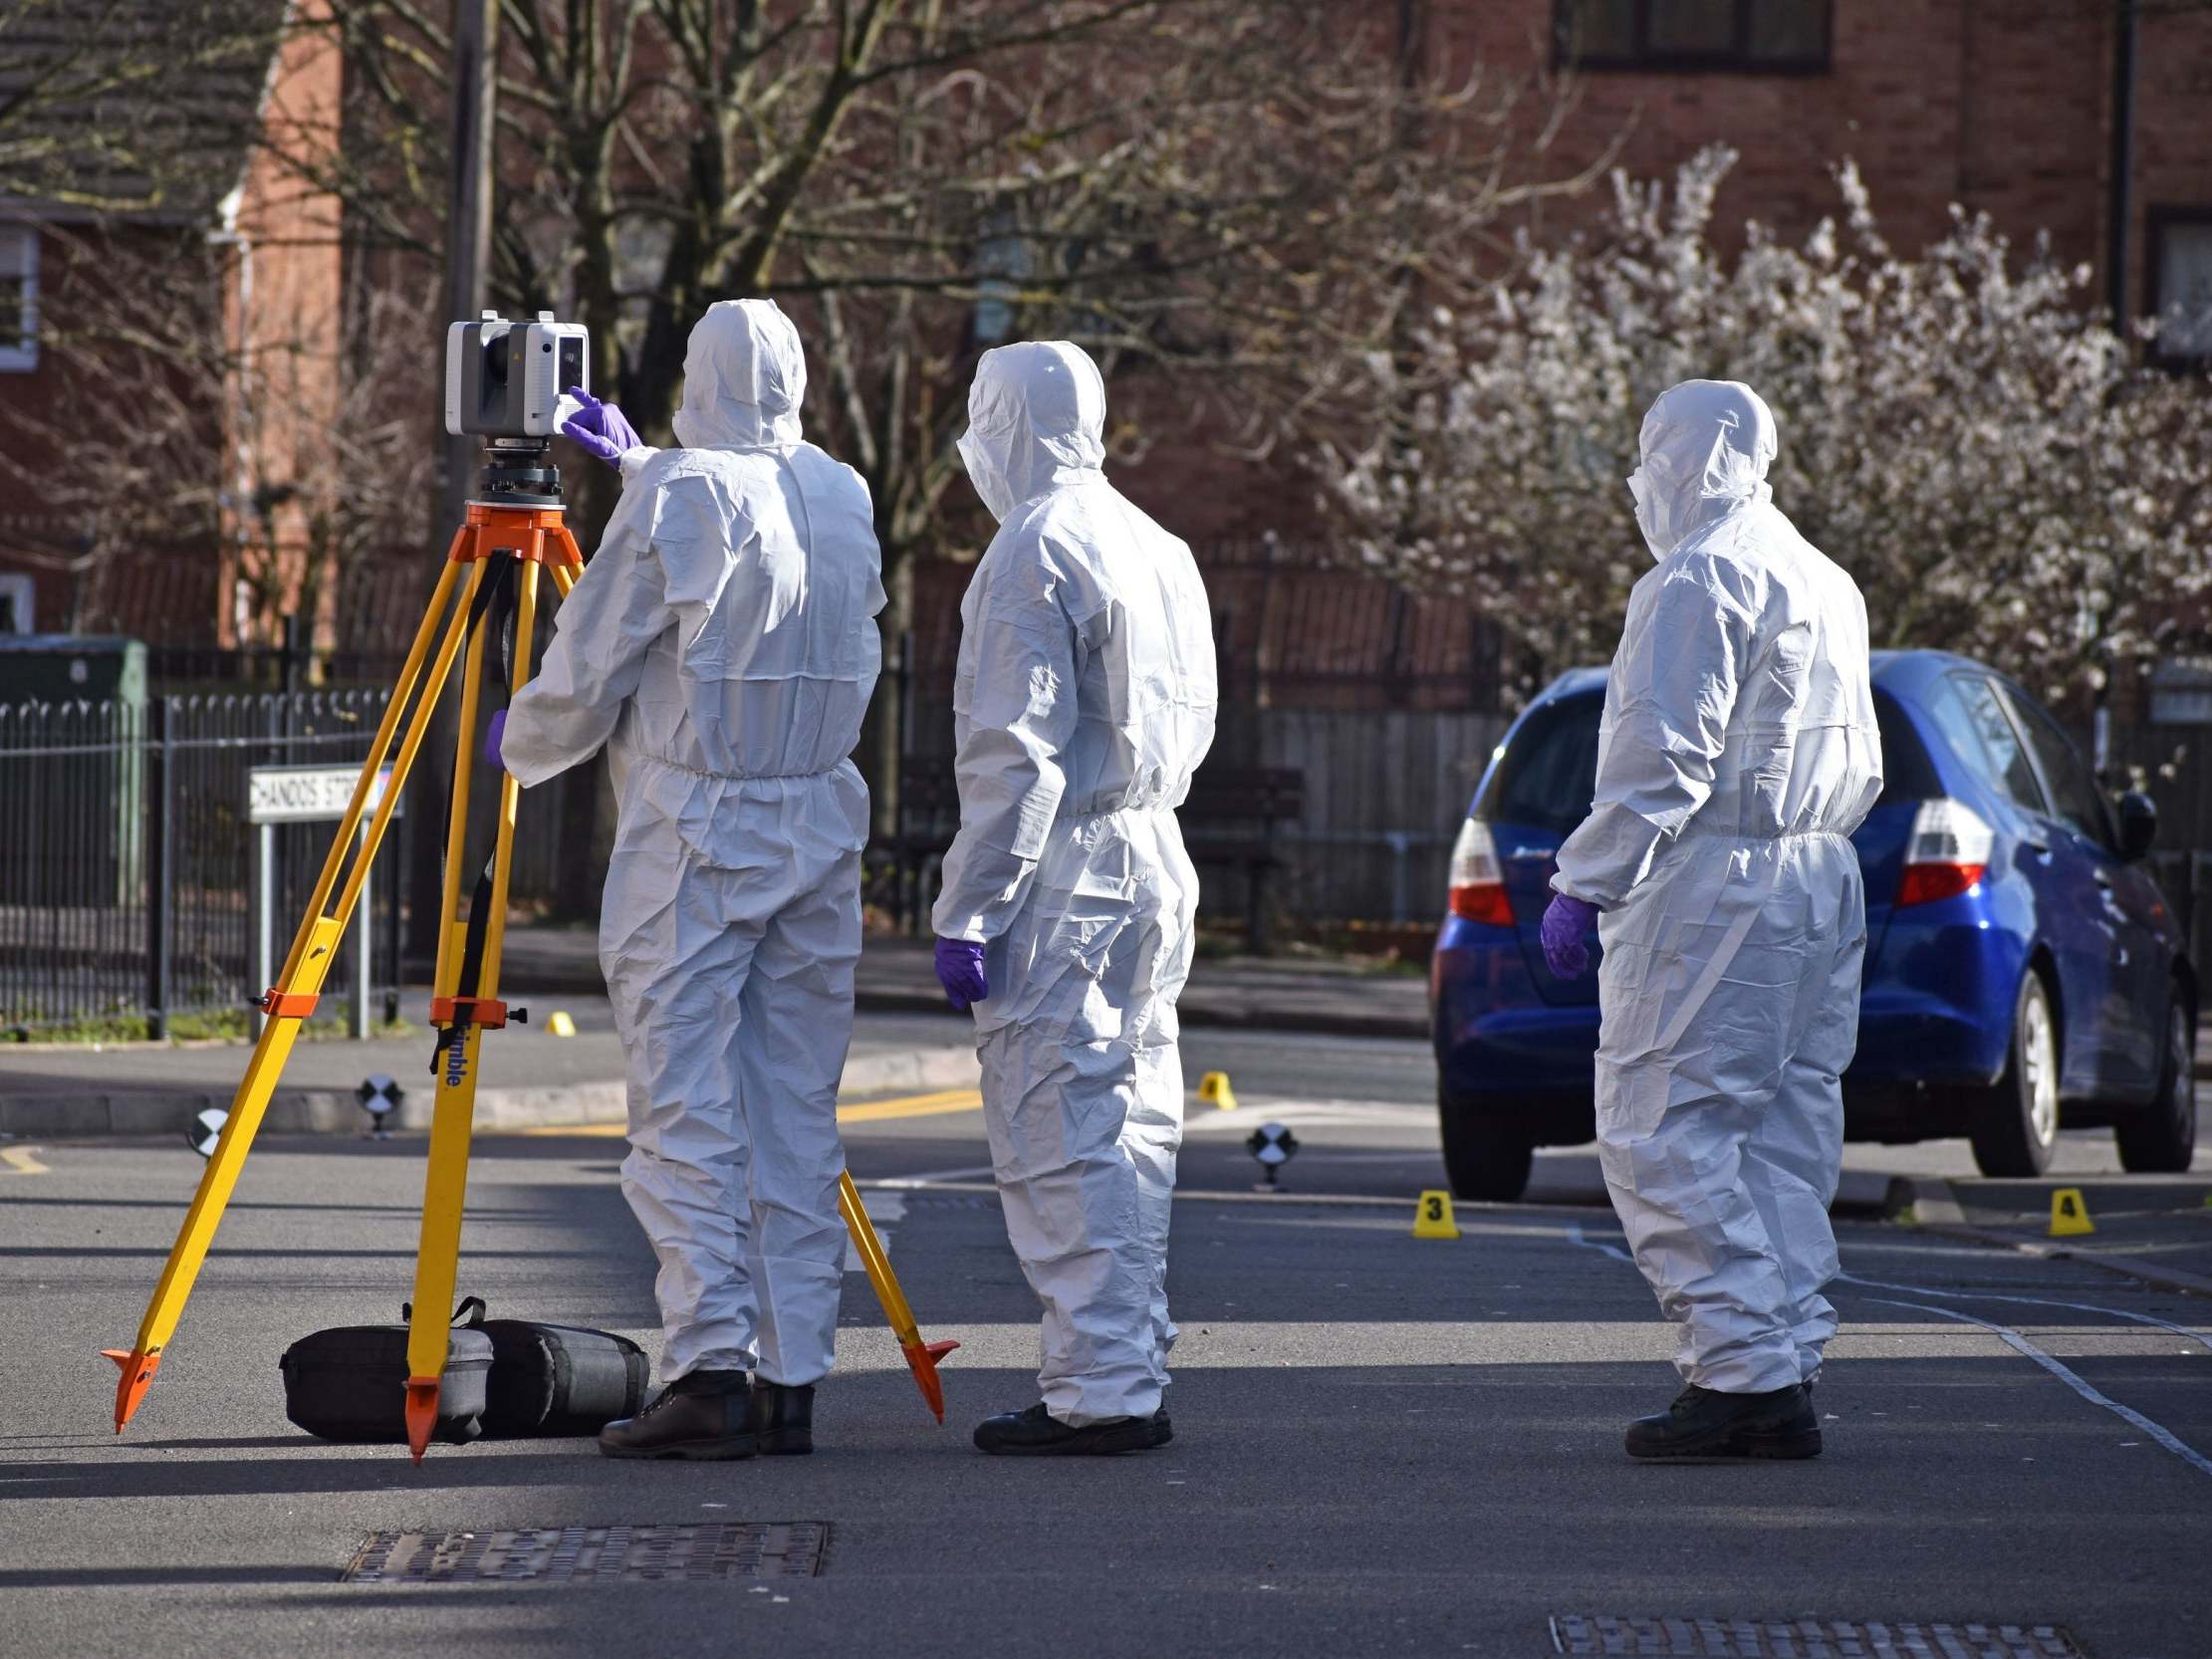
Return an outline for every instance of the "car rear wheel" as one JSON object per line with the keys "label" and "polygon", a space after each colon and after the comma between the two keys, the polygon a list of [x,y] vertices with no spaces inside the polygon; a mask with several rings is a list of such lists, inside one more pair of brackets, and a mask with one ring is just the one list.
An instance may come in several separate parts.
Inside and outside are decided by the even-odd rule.
{"label": "car rear wheel", "polygon": [[1439,1096],[1439,1114],[1444,1162],[1455,1198],[1509,1203],[1519,1199],[1526,1189],[1533,1164],[1533,1145],[1525,1133],[1502,1126],[1480,1109],[1447,1096]]}
{"label": "car rear wheel", "polygon": [[1969,1131],[1977,1166],[1986,1177],[2035,1177],[2047,1170],[2055,1151],[2059,1124],[2059,1047],[2049,996],[2040,978],[2033,971],[2026,976],[2017,1000],[2011,1047],[2005,1071],[1994,1087],[1984,1092],[1973,1109]]}
{"label": "car rear wheel", "polygon": [[2186,1173],[2192,1165],[2197,1129],[2194,1030],[2186,1004],[2177,996],[2168,1011],[2166,1046],[2157,1096],[2151,1105],[2121,1122],[2116,1129],[2117,1150],[2124,1170],[2137,1173]]}

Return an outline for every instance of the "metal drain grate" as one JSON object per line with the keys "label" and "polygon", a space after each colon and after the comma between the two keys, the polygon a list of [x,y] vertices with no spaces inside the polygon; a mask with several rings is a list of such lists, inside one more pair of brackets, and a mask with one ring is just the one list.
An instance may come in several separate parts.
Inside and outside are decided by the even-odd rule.
{"label": "metal drain grate", "polygon": [[625,1580],[710,1580],[816,1576],[819,1572],[830,1530],[827,1523],[744,1523],[433,1533],[380,1532],[369,1535],[341,1577],[341,1581],[413,1584],[480,1582],[564,1582]]}
{"label": "metal drain grate", "polygon": [[1624,1659],[2087,1659],[2066,1630],[2050,1625],[2029,1626],[1800,1619],[1781,1621],[1704,1618],[1629,1618],[1561,1614],[1550,1620],[1556,1652],[1570,1656],[1620,1656]]}

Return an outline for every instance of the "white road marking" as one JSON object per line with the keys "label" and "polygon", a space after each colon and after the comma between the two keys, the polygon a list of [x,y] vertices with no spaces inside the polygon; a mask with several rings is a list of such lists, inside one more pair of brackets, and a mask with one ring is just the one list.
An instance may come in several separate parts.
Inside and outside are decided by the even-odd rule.
{"label": "white road marking", "polygon": [[1434,1133],[1437,1122],[1435,1107],[1326,1099],[1280,1099],[1261,1095],[1244,1097],[1235,1111],[1213,1110],[1186,1116],[1185,1134],[1248,1132],[1263,1122],[1274,1121],[1302,1129],[1337,1127],[1355,1128],[1407,1128]]}
{"label": "white road marking", "polygon": [[[2102,1393],[2081,1375],[2013,1329],[1967,1313],[1929,1304],[1903,1302],[1888,1298],[1869,1298],[1873,1302],[1929,1314],[1982,1328],[2072,1388],[2081,1398],[2117,1416],[2201,1473],[2212,1477],[2212,1461],[2152,1419]],[[2092,1305],[2020,1297],[1992,1296],[1992,1300],[2060,1306],[2088,1312],[2104,1313],[2156,1325],[2203,1342],[2202,1334],[2160,1319]],[[1632,1264],[1633,1258],[1622,1248],[1589,1238],[1579,1220],[1567,1223],[1566,1235],[1572,1243]],[[1840,1272],[1839,1280],[1863,1287],[1905,1290]],[[1916,1294],[1975,1300],[1982,1293],[1927,1290]]]}
{"label": "white road marking", "polygon": [[1567,1238],[1573,1243],[1584,1248],[1595,1250],[1631,1266],[1635,1265],[1632,1255],[1625,1249],[1608,1243],[1593,1240],[1587,1237],[1581,1221],[1570,1221],[1567,1226]]}
{"label": "white road marking", "polygon": [[2212,1475],[2212,1461],[2150,1418],[2109,1398],[2065,1364],[2008,1327],[1955,1310],[1928,1304],[1877,1298],[1870,1300],[1981,1327],[2065,1383],[2085,1400],[2114,1414],[2208,1477]]}
{"label": "white road marking", "polygon": [[50,1168],[33,1155],[35,1149],[26,1147],[0,1148],[0,1164],[5,1164],[10,1172],[25,1175],[34,1175],[50,1173]]}
{"label": "white road marking", "polygon": [[2066,1308],[2158,1327],[2196,1342],[2212,1352],[2212,1335],[2155,1316],[2124,1309],[2051,1299],[2027,1297],[1974,1290],[1952,1290],[1868,1280],[1846,1272],[1839,1272],[1837,1281],[1864,1288],[1961,1301],[1993,1301],[2012,1304]]}
{"label": "white road marking", "polygon": [[[906,1200],[901,1194],[881,1191],[863,1191],[861,1195],[862,1208],[875,1229],[886,1260],[890,1258],[892,1246],[892,1225],[902,1220],[906,1210]],[[864,1268],[855,1244],[848,1235],[844,1272],[849,1275],[864,1273]]]}
{"label": "white road marking", "polygon": [[965,1182],[991,1176],[995,1173],[992,1165],[980,1165],[926,1173],[905,1177],[881,1179],[868,1182],[863,1190],[898,1191],[921,1190],[940,1183]]}

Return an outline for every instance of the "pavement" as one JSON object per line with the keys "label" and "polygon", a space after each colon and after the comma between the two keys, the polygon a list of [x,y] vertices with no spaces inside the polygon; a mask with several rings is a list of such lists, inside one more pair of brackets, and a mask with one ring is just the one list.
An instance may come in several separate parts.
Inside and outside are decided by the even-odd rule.
{"label": "pavement", "polygon": [[[1195,963],[1177,1009],[1184,1026],[1320,1032],[1349,1036],[1426,1037],[1429,1029],[1425,975],[1317,955],[1287,954],[1267,957],[1203,956]],[[932,967],[932,941],[880,934],[867,938],[857,972],[857,1001],[861,1011],[943,1013],[943,993]],[[594,928],[537,926],[509,931],[503,960],[510,982],[557,991],[604,994]]]}
{"label": "pavement", "polygon": [[[207,1107],[228,1108],[244,1071],[246,1046],[220,1043],[173,1046],[150,1044],[0,1047],[0,1134],[29,1137],[65,1134],[179,1135]],[[484,1081],[479,1088],[475,1120],[482,1129],[620,1120],[626,1112],[622,1055],[605,993],[570,995],[511,980],[510,1002],[532,1009],[532,1021],[484,1035]],[[358,1132],[369,1126],[356,1091],[366,1078],[380,1074],[396,1079],[405,1095],[388,1128],[427,1128],[434,1099],[430,1064],[433,1034],[426,1028],[404,1037],[297,1044],[264,1121],[264,1132]],[[973,1086],[978,1071],[970,1034],[941,1014],[933,1017],[872,1016],[857,1031],[845,1075],[846,1091],[855,1094]],[[553,1037],[545,1024],[555,1009],[570,1014],[577,1035]],[[402,1007],[420,1017],[427,991],[406,995]]]}
{"label": "pavement", "polygon": [[[0,1273],[18,1339],[0,1345],[0,1585],[11,1651],[52,1655],[371,1655],[426,1649],[597,1658],[614,1649],[732,1655],[1553,1655],[1598,1618],[2050,1629],[2049,1644],[1929,1651],[2185,1659],[2210,1649],[2196,1595],[2212,1495],[2212,1333],[2205,1304],[2076,1260],[2043,1259],[1880,1219],[1879,1182],[1963,1177],[1962,1147],[1851,1148],[1854,1199],[1841,1225],[1843,1324],[1818,1396],[1829,1451],[1810,1465],[1644,1467],[1621,1457],[1619,1425],[1671,1395],[1670,1342],[1580,1152],[1542,1155],[1534,1204],[1458,1207],[1458,1240],[1412,1239],[1412,1194],[1440,1177],[1418,1044],[1219,1030],[1189,1035],[1189,1064],[1237,1072],[1240,1110],[1193,1104],[1168,1284],[1179,1320],[1172,1446],[1141,1456],[1076,1463],[986,1460],[966,1440],[975,1419],[1034,1399],[1035,1304],[1006,1247],[971,1091],[853,1102],[848,1149],[927,1336],[954,1336],[944,1428],[924,1413],[861,1278],[848,1278],[838,1372],[822,1387],[818,1455],[723,1466],[608,1463],[584,1441],[483,1442],[410,1464],[400,1449],[316,1443],[285,1422],[276,1357],[312,1328],[392,1317],[410,1277],[422,1139],[265,1135],[159,1377],[126,1435],[109,1432],[113,1371],[93,1350],[127,1341],[201,1165],[178,1141],[49,1140],[0,1162]],[[613,1180],[620,1139],[606,1129],[484,1132],[473,1163],[461,1282],[500,1312],[618,1328],[656,1349],[649,1258]],[[710,1522],[826,1526],[829,1546],[812,1576],[559,1583],[536,1577],[436,1586],[342,1581],[370,1533],[672,1526]],[[1297,1125],[1287,1195],[1258,1194],[1242,1137],[1263,1119]],[[2110,1137],[2069,1136],[2063,1160],[2090,1180]],[[2177,1238],[2208,1223],[2174,1209],[2163,1224]]]}

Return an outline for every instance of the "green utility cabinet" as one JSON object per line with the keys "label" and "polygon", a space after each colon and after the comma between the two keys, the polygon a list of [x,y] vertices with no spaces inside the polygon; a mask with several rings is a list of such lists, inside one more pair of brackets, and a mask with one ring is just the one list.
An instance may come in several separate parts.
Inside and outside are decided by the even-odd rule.
{"label": "green utility cabinet", "polygon": [[12,842],[0,862],[0,903],[86,908],[136,907],[144,902],[147,653],[143,641],[118,636],[0,635],[0,842]]}

